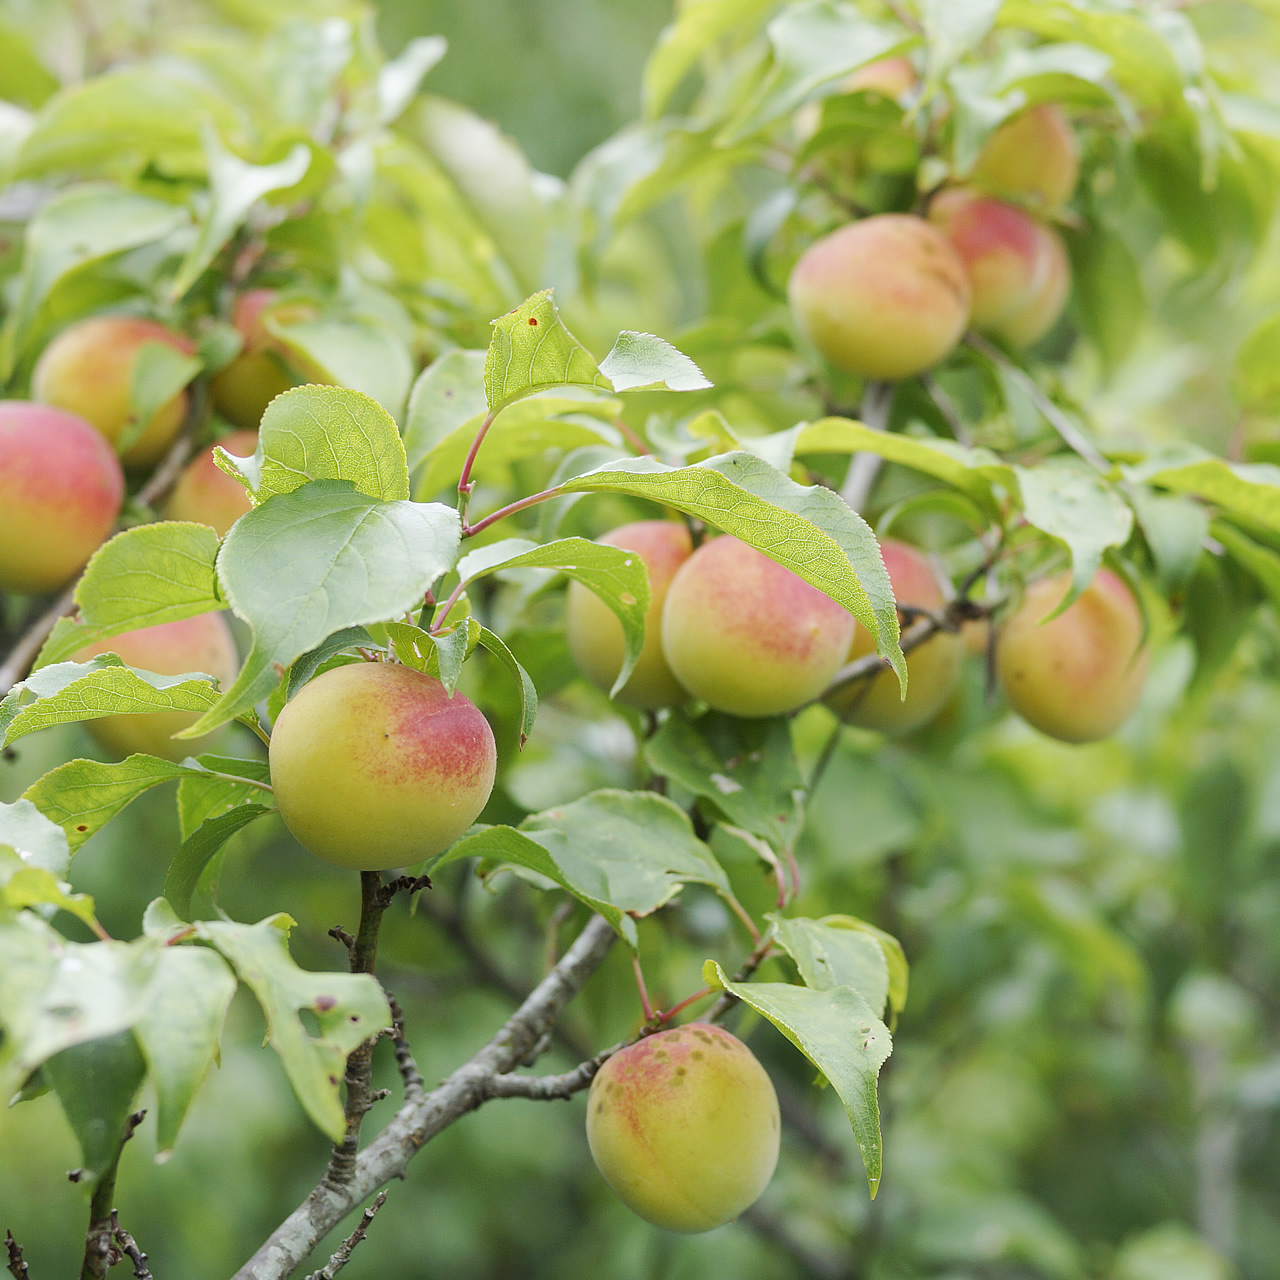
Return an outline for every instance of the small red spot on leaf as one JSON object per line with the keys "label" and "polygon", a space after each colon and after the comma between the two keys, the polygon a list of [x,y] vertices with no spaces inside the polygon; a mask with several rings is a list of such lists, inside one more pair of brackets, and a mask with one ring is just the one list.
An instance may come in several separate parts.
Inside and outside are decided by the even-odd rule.
{"label": "small red spot on leaf", "polygon": [[83,824],[79,824],[76,829],[80,832],[84,832],[88,830],[87,825]]}
{"label": "small red spot on leaf", "polygon": [[538,324],[538,320],[534,317],[530,317],[527,324],[531,327],[536,327]]}
{"label": "small red spot on leaf", "polygon": [[321,995],[316,998],[314,1005],[317,1012],[324,1012],[330,1010],[336,1005],[336,998],[328,995]]}

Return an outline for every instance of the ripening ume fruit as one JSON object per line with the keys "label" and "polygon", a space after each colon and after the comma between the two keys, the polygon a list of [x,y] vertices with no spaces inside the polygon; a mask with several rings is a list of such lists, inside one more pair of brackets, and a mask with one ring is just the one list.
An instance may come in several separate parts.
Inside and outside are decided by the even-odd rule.
{"label": "ripening ume fruit", "polygon": [[[648,572],[651,598],[645,617],[645,641],[633,672],[616,697],[619,702],[643,709],[657,709],[684,701],[688,696],[671,671],[662,652],[661,623],[664,602],[672,577],[691,554],[692,542],[686,525],[672,521],[650,520],[625,525],[596,540],[600,543],[632,551],[642,559]],[[605,690],[610,690],[622,666],[624,648],[622,627],[614,614],[590,589],[573,580],[567,591],[565,623],[567,643],[575,662],[588,678]]]}
{"label": "ripening ume fruit", "polygon": [[[75,654],[74,661],[85,662],[101,653],[117,653],[126,665],[166,676],[199,673],[216,677],[220,689],[225,691],[235,679],[239,665],[234,639],[223,615],[210,613],[140,629],[89,645]],[[85,723],[91,735],[106,750],[122,758],[137,751],[176,761],[200,752],[210,739],[173,739],[173,735],[189,727],[200,717],[198,712],[170,711],[105,716]]]}
{"label": "ripening ume fruit", "polygon": [[286,704],[273,727],[269,756],[274,797],[285,823],[300,843],[319,857],[343,867],[372,871],[404,866],[443,851],[468,829],[489,799],[497,770],[495,738],[484,715],[461,693],[450,697],[439,680],[399,664],[362,662],[331,669],[314,678]]}
{"label": "ripening ume fruit", "polygon": [[928,219],[945,235],[963,262],[972,287],[971,327],[1024,346],[1040,337],[1056,320],[1066,302],[1070,279],[1068,259],[1057,233],[1019,208],[962,187],[942,191],[931,203]]}
{"label": "ripening ume fruit", "polygon": [[588,1098],[587,1136],[593,1159],[606,1181],[629,1208],[656,1226],[684,1234],[707,1231],[733,1220],[759,1198],[772,1176],[779,1154],[780,1124],[778,1101],[768,1074],[744,1044],[718,1026],[696,1023],[650,1036],[610,1056],[594,1078]]}
{"label": "ripening ume fruit", "polygon": [[23,401],[4,401],[0,403],[0,590],[35,594],[55,590],[75,575],[109,534],[119,514],[125,491],[123,471],[111,447],[89,423],[67,411]]}
{"label": "ripening ume fruit", "polygon": [[1061,603],[1071,584],[1067,574],[1040,579],[1030,584],[1017,608],[999,632],[996,657],[997,676],[1007,699],[1016,712],[1042,732],[1066,742],[1084,744],[1110,735],[1130,716],[1142,696],[1149,655],[1141,648],[1143,625],[1138,606],[1124,581],[1109,570],[1099,569],[1091,583],[1061,615],[1046,623],[1041,622]]}
{"label": "ripening ume fruit", "polygon": [[1022,112],[997,128],[982,148],[971,175],[973,184],[995,195],[1009,197],[1040,205],[1050,211],[1058,209],[1072,196],[1079,177],[1079,151],[1074,134],[1062,111],[1054,104],[1041,104]]}
{"label": "ripening ume fruit", "polygon": [[214,407],[228,421],[241,428],[256,429],[268,404],[278,395],[296,385],[306,382],[328,381],[315,370],[305,368],[266,327],[268,316],[284,324],[305,322],[316,318],[316,307],[304,301],[277,301],[278,291],[268,288],[246,290],[236,298],[232,310],[232,322],[243,338],[244,346],[238,355],[211,380],[211,393]]}
{"label": "ripening ume fruit", "polygon": [[214,460],[214,449],[219,445],[238,458],[253,455],[257,445],[257,432],[236,430],[204,449],[187,465],[171,493],[165,508],[165,515],[168,520],[187,521],[210,525],[222,538],[236,520],[252,508],[248,494],[242,484],[218,468]]}
{"label": "ripening ume fruit", "polygon": [[[41,354],[32,373],[32,398],[79,414],[99,430],[110,443],[116,444],[133,421],[132,380],[141,348],[148,343],[162,343],[189,357],[195,353],[193,342],[154,320],[131,315],[109,314],[83,319],[60,332]],[[125,467],[148,466],[161,459],[177,435],[187,409],[188,394],[181,389],[155,412],[135,441],[120,454]]]}
{"label": "ripening ume fruit", "polygon": [[662,647],[669,667],[682,687],[717,710],[749,718],[790,713],[820,695],[844,660],[853,634],[854,619],[842,606],[786,568],[736,538],[723,535],[701,545],[678,570],[667,591],[661,625]]}
{"label": "ripening ume fruit", "polygon": [[[905,700],[901,699],[899,683],[893,671],[887,668],[866,679],[841,688],[826,701],[847,723],[891,733],[907,733],[934,718],[946,703],[955,686],[964,655],[964,643],[958,635],[940,631],[907,654],[908,688]],[[913,546],[887,538],[880,547],[897,603],[936,611],[946,604],[942,586],[926,556]],[[847,656],[849,662],[875,652],[875,640],[859,622]]]}
{"label": "ripening ume fruit", "polygon": [[914,91],[918,84],[918,77],[914,66],[908,58],[899,55],[878,59],[863,66],[850,74],[844,82],[843,91],[850,93],[860,91],[878,93],[897,102]]}
{"label": "ripening ume fruit", "polygon": [[963,263],[942,233],[923,219],[909,214],[881,214],[848,224],[813,243],[800,258],[789,279],[788,296],[796,325],[826,360],[842,371],[867,378],[900,379],[923,372],[947,355],[963,335],[969,321],[971,289]]}

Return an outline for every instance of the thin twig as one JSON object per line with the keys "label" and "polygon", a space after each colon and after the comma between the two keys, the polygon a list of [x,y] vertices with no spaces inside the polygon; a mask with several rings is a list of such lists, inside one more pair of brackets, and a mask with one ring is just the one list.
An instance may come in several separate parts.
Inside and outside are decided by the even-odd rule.
{"label": "thin twig", "polygon": [[350,1259],[355,1248],[365,1238],[367,1231],[375,1216],[387,1199],[387,1191],[381,1191],[363,1214],[360,1221],[352,1232],[343,1242],[331,1257],[325,1267],[309,1275],[305,1280],[332,1280]]}
{"label": "thin twig", "polygon": [[599,917],[593,917],[559,962],[485,1047],[420,1100],[406,1101],[388,1127],[358,1155],[350,1182],[336,1188],[322,1180],[235,1276],[233,1280],[284,1280],[346,1214],[390,1179],[401,1176],[416,1153],[441,1131],[486,1101],[489,1082],[527,1060],[566,1005],[601,964],[616,938],[613,929]]}
{"label": "thin twig", "polygon": [[519,1097],[537,1101],[566,1100],[589,1085],[605,1061],[632,1042],[618,1042],[568,1071],[557,1075],[523,1076],[507,1073],[494,1076],[487,1083],[486,1096],[492,1098]]}
{"label": "thin twig", "polygon": [[117,1261],[127,1256],[134,1265],[134,1280],[154,1280],[147,1264],[147,1254],[142,1251],[131,1234],[120,1226],[117,1211],[113,1210],[111,1216],[113,1231],[113,1242],[118,1253]]}
{"label": "thin twig", "polygon": [[420,1101],[424,1095],[425,1082],[419,1070],[405,1031],[404,1014],[396,998],[388,991],[386,993],[392,1017],[392,1037],[397,1068],[402,1078],[406,1101]]}
{"label": "thin twig", "polygon": [[11,1231],[6,1230],[5,1240],[7,1261],[7,1268],[15,1280],[30,1280],[30,1273],[23,1256],[23,1251],[14,1238]]}

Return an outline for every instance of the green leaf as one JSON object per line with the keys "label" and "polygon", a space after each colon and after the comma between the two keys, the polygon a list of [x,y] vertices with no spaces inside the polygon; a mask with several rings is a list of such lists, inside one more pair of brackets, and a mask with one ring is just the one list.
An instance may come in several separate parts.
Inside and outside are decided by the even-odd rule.
{"label": "green leaf", "polygon": [[[284,697],[281,706],[294,696],[329,660],[353,647],[364,647],[376,649],[381,647],[365,627],[345,627],[327,637],[321,644],[299,657],[290,667],[284,686]],[[272,717],[278,714],[278,710],[272,712]]]}
{"label": "green leaf", "polygon": [[117,942],[69,943],[29,912],[21,912],[12,923],[0,923],[0,1024],[6,1035],[0,1046],[0,1098],[8,1098],[27,1076],[52,1055],[70,1046],[115,1034],[132,1026],[145,1008],[147,991],[154,968],[157,948],[149,938],[130,944]]}
{"label": "green leaf", "polygon": [[125,1139],[125,1128],[136,1094],[146,1074],[146,1062],[131,1031],[122,1031],[113,1035],[77,1044],[54,1054],[43,1065],[44,1073],[59,1100],[81,1148],[83,1172],[81,1184],[91,1190],[114,1165]]}
{"label": "green leaf", "polygon": [[1122,546],[1132,533],[1133,512],[1120,495],[1088,468],[1073,461],[1049,459],[1033,468],[1015,467],[1027,522],[1067,545],[1072,560],[1073,586],[1054,614],[1065,609],[1090,582],[1100,564],[1104,549]]}
{"label": "green leaf", "polygon": [[177,803],[181,839],[186,842],[208,820],[250,801],[263,799],[265,793],[261,784],[269,783],[269,768],[267,760],[230,757],[204,753],[193,759],[205,772],[198,772],[192,769],[189,761],[177,791]]}
{"label": "green leaf", "polygon": [[377,123],[382,126],[390,125],[400,116],[417,95],[424,77],[444,56],[448,47],[447,41],[441,36],[411,38],[399,54],[385,63],[378,72],[377,85],[378,112]]}
{"label": "green leaf", "polygon": [[431,866],[440,867],[472,856],[520,866],[547,877],[604,916],[634,950],[639,945],[633,917],[648,915],[673,899],[683,883],[705,883],[725,895],[730,893],[727,877],[705,844],[695,837],[688,815],[669,800],[653,793],[600,790],[572,803],[529,816],[518,827],[492,826],[462,839]]}
{"label": "green leaf", "polygon": [[520,693],[520,747],[523,747],[533,729],[538,707],[537,691],[531,678],[502,639],[493,632],[481,626],[478,638],[479,645],[495,656],[507,669],[515,679]]}
{"label": "green leaf", "polygon": [[381,500],[403,500],[409,497],[405,449],[394,421],[379,403],[358,391],[338,387],[310,385],[289,389],[271,401],[262,417],[257,448],[251,459],[234,460],[222,450],[222,465],[240,473],[256,505],[277,494],[287,494],[314,480],[348,480],[359,493]]}
{"label": "green leaf", "polygon": [[664,388],[673,391],[691,391],[709,388],[713,385],[692,360],[663,339],[651,334],[622,330],[609,354],[600,362],[599,371],[610,383],[615,392],[641,389]]}
{"label": "green leaf", "polygon": [[747,139],[803,104],[822,86],[917,41],[901,27],[869,21],[853,5],[835,0],[804,0],[788,6],[767,25],[768,36],[772,51],[772,63],[762,82],[721,133],[717,143],[725,145]]}
{"label": "green leaf", "polygon": [[[223,920],[197,923],[197,936],[211,943],[230,961],[242,981],[254,992],[266,1016],[268,1040],[279,1055],[295,1094],[314,1123],[335,1143],[341,1140],[347,1128],[338,1092],[348,1055],[363,1042],[391,1024],[390,1011],[385,994],[376,979],[367,974],[313,973],[300,969],[289,955],[284,928],[289,922],[287,917],[273,917],[252,926]],[[303,1008],[313,1013],[320,1035],[312,1037],[298,1015]]]}
{"label": "green leaf", "polygon": [[241,803],[228,811],[207,819],[183,842],[170,865],[165,881],[164,895],[180,915],[191,915],[193,898],[208,865],[232,835],[257,818],[276,810],[257,803]]}
{"label": "green leaf", "polygon": [[1143,536],[1150,550],[1163,588],[1170,594],[1182,592],[1194,572],[1209,529],[1209,517],[1204,507],[1193,499],[1178,495],[1156,494],[1145,486],[1133,485],[1128,494]]}
{"label": "green leaf", "polygon": [[1280,553],[1273,549],[1258,542],[1224,520],[1216,520],[1211,527],[1211,533],[1237,563],[1254,577],[1276,607],[1280,609]]}
{"label": "green leaf", "polygon": [[[610,427],[590,421],[592,417],[609,418],[621,413],[621,401],[572,388],[563,388],[553,394],[545,392],[508,406],[495,417],[484,439],[482,458],[486,472],[526,457],[539,457],[551,449],[569,450],[609,442],[619,454],[617,433]],[[446,486],[456,486],[465,459],[485,415],[483,411],[457,426],[422,455],[420,469],[415,472],[415,492],[421,499],[433,496]]]}
{"label": "green leaf", "polygon": [[1145,321],[1146,303],[1138,263],[1132,251],[1120,236],[1092,224],[1083,232],[1066,237],[1071,259],[1074,304],[1084,330],[1097,346],[1108,369],[1115,369],[1130,353]]}
{"label": "green leaf", "polygon": [[394,419],[401,416],[413,377],[413,361],[403,338],[387,326],[370,319],[360,317],[344,320],[312,320],[287,324],[267,316],[266,327],[306,369],[326,375],[323,380],[363,393],[380,404]]}
{"label": "green leaf", "polygon": [[670,98],[686,75],[715,42],[730,34],[747,34],[761,17],[774,7],[776,0],[688,0],[679,6],[675,20],[662,31],[645,67],[643,79],[643,102],[645,118],[654,119],[662,114]]}
{"label": "green leaf", "polygon": [[795,443],[796,454],[869,452],[932,476],[958,489],[976,503],[993,519],[999,512],[999,504],[992,485],[1012,485],[1013,472],[994,453],[982,448],[971,449],[944,439],[927,439],[874,430],[859,422],[837,417],[828,417],[804,425]]}
{"label": "green leaf", "polygon": [[217,1057],[224,1017],[237,985],[224,960],[210,950],[192,947],[164,947],[148,992],[147,1006],[133,1029],[146,1060],[157,1099],[157,1160],[169,1158],[181,1125],[196,1092]]}
{"label": "green leaf", "polygon": [[889,580],[873,534],[862,518],[828,488],[799,486],[762,460],[744,452],[734,452],[683,468],[669,468],[651,458],[627,459],[598,468],[563,483],[561,492],[621,492],[647,498],[694,516],[743,540],[836,600],[876,635],[878,653],[891,663],[905,689],[905,663],[898,645],[898,621]]}
{"label": "green leaf", "polygon": [[48,870],[28,864],[24,856],[6,845],[0,844],[0,899],[10,910],[44,907],[65,911],[78,918],[92,929],[99,928],[95,917],[93,899],[87,894],[72,894],[70,885]]}
{"label": "green leaf", "polygon": [[[410,475],[416,476],[420,467],[451,433],[473,420],[478,425],[487,411],[484,381],[485,351],[455,349],[445,353],[432,362],[416,381],[411,392],[403,437]],[[423,492],[426,486],[418,486],[418,492]]]}
{"label": "green leaf", "polygon": [[1280,312],[1266,318],[1251,330],[1238,352],[1232,372],[1232,392],[1241,409],[1247,412],[1274,414],[1280,411]]}
{"label": "green leaf", "polygon": [[25,338],[42,305],[55,286],[73,270],[125,250],[162,240],[188,221],[188,214],[182,207],[116,187],[94,184],[73,187],[52,196],[38,211],[27,226],[22,270],[16,297],[10,306],[3,333],[3,376],[9,377]]}
{"label": "green leaf", "polygon": [[791,918],[771,914],[778,943],[795,962],[805,986],[818,990],[827,990],[833,987],[849,987],[858,993],[878,1016],[882,1015],[889,996],[890,976],[885,952],[879,940],[867,932],[842,924],[849,917],[828,916],[821,919]]}
{"label": "green leaf", "polygon": [[489,413],[495,413],[510,403],[546,389],[568,385],[597,387],[607,392],[612,389],[610,382],[601,374],[589,352],[565,327],[556,308],[552,290],[545,290],[532,296],[515,309],[493,322],[493,330],[485,361],[484,384]]}
{"label": "green leaf", "polygon": [[0,704],[0,743],[9,744],[28,734],[53,725],[89,720],[108,715],[158,711],[206,711],[220,700],[212,676],[193,672],[169,677],[127,667],[116,654],[102,654],[87,663],[64,662],[45,667],[16,684]]}
{"label": "green leaf", "polygon": [[958,5],[949,0],[920,0],[918,8],[926,39],[925,96],[931,95],[941,83],[947,71],[963,57],[975,49],[987,36],[1001,8],[1001,0],[972,0]]}
{"label": "green leaf", "polygon": [[801,813],[796,797],[802,793],[802,783],[793,755],[790,732],[785,718],[749,721],[712,713],[694,722],[678,707],[645,745],[645,757],[653,769],[709,803],[731,823],[782,848],[791,844],[797,835]]}
{"label": "green leaf", "polygon": [[27,865],[42,869],[58,876],[64,876],[69,866],[72,852],[65,832],[57,822],[43,812],[31,798],[25,796],[10,804],[0,803],[0,845],[7,846],[19,854]]}
{"label": "green leaf", "polygon": [[246,162],[225,148],[214,127],[207,125],[201,130],[207,161],[209,197],[196,237],[179,267],[169,290],[170,301],[175,301],[185,295],[244,221],[251,208],[267,193],[293,186],[302,180],[311,164],[311,150],[302,143],[296,144],[284,159],[272,164],[256,165]]}
{"label": "green leaf", "polygon": [[130,380],[130,420],[113,444],[118,454],[123,454],[137,442],[158,411],[183,390],[201,370],[203,362],[196,356],[189,355],[166,342],[148,340],[138,348]]}
{"label": "green leaf", "polygon": [[139,526],[116,535],[95,552],[74,590],[79,619],[61,618],[36,659],[36,669],[67,660],[84,647],[127,631],[177,621],[223,608],[214,569],[218,548],[218,535],[206,525],[182,522],[161,522]]}
{"label": "green leaf", "polygon": [[184,766],[144,754],[134,754],[119,762],[107,763],[82,759],[71,760],[47,772],[24,792],[24,798],[34,803],[41,812],[63,830],[72,853],[141,794],[158,784],[188,774]]}
{"label": "green leaf", "polygon": [[1226,513],[1238,516],[1260,527],[1280,532],[1280,468],[1269,464],[1236,464],[1188,450],[1192,460],[1170,464],[1167,460],[1153,459],[1140,466],[1126,469],[1130,478],[1178,493],[1194,494],[1216,505]]}
{"label": "green leaf", "polygon": [[419,606],[427,589],[453,562],[461,534],[457,512],[440,505],[399,501],[381,502],[355,492],[348,482],[321,480],[273,497],[243,516],[228,533],[218,558],[218,577],[231,608],[253,631],[253,648],[237,679],[219,702],[184,736],[197,737],[246,712],[273,690],[282,669],[342,628],[387,620]]}
{"label": "green leaf", "polygon": [[633,670],[644,643],[644,619],[651,599],[646,565],[638,554],[573,536],[540,546],[519,538],[505,539],[485,546],[462,557],[456,568],[464,585],[488,573],[519,568],[555,569],[588,587],[617,617],[624,635],[624,661],[611,693],[623,687]]}
{"label": "green leaf", "polygon": [[706,984],[732,993],[776,1026],[833,1085],[848,1113],[867,1173],[871,1197],[875,1197],[881,1176],[882,1154],[876,1083],[879,1070],[891,1052],[892,1042],[889,1030],[857,992],[843,985],[820,991],[780,983],[735,983],[727,979],[719,965],[708,959],[702,972]]}
{"label": "green leaf", "polygon": [[398,660],[403,664],[438,678],[451,697],[461,675],[463,664],[478,644],[481,627],[476,619],[467,617],[445,631],[432,633],[416,625],[395,622],[384,624]]}
{"label": "green leaf", "polygon": [[238,132],[238,118],[226,100],[204,88],[194,79],[140,66],[92,77],[59,93],[46,104],[18,155],[18,176],[34,177],[61,170],[86,171],[110,168],[123,159],[138,161],[163,158],[172,166],[198,172],[201,167],[200,131],[210,120],[224,137]]}

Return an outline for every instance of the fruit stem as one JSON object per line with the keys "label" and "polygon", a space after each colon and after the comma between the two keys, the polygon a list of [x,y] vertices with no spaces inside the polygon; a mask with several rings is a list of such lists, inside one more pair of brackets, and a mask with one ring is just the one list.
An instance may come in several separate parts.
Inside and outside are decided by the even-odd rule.
{"label": "fruit stem", "polygon": [[687,997],[666,1011],[660,1011],[654,1015],[654,1020],[659,1023],[665,1023],[671,1020],[689,1006],[715,993],[713,988],[704,988]]}
{"label": "fruit stem", "polygon": [[556,486],[514,502],[497,510],[473,525],[467,525],[464,517],[463,536],[468,537],[474,536],[500,519],[541,502],[560,495],[562,487]]}
{"label": "fruit stem", "polygon": [[636,454],[644,456],[652,456],[652,452],[641,437],[620,417],[614,417],[612,422]]}
{"label": "fruit stem", "polygon": [[633,972],[637,986],[644,1016],[644,1020],[646,1024],[654,1021],[655,1015],[647,990],[638,955],[633,953],[632,958],[632,964]]}

